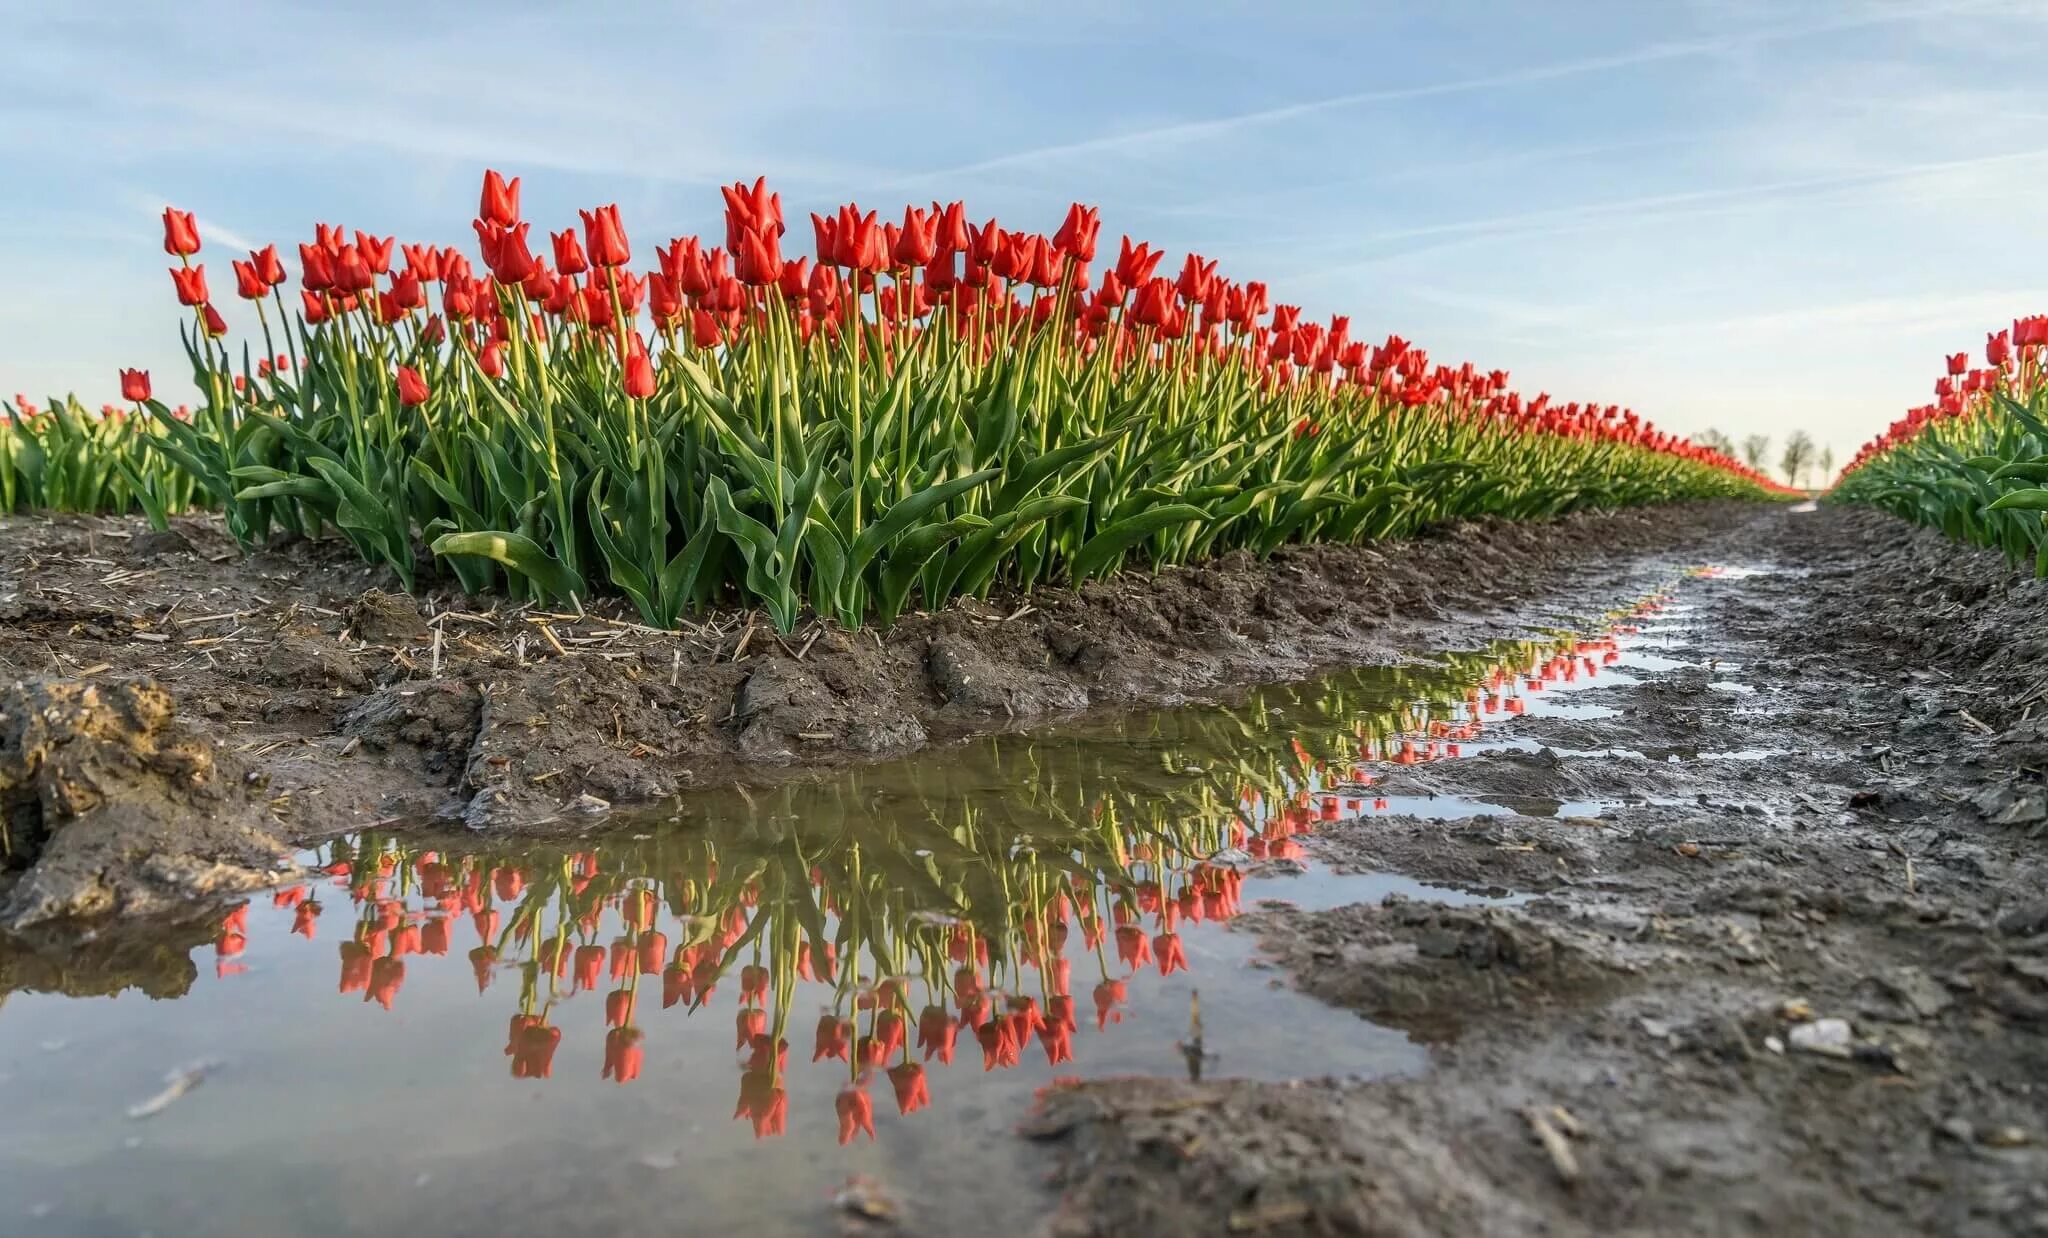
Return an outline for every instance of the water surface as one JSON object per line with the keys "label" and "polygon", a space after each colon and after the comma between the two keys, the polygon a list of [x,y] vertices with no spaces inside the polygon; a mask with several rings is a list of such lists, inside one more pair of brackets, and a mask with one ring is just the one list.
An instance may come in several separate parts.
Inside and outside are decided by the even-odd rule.
{"label": "water surface", "polygon": [[[1255,941],[1223,926],[1263,897],[1322,907],[1401,894],[1448,900],[1483,898],[1384,874],[1339,876],[1305,862],[1298,837],[1332,822],[1385,815],[1598,814],[1605,805],[1375,795],[1381,773],[1513,743],[1517,718],[1602,716],[1571,693],[1618,682],[1664,602],[1661,592],[1543,640],[1504,643],[1253,692],[1242,700],[999,736],[771,790],[713,789],[565,843],[377,831],[336,839],[303,856],[310,879],[216,912],[195,950],[167,949],[146,987],[106,998],[17,991],[0,1007],[0,1235],[817,1232],[849,1175],[874,1179],[922,1215],[1030,1217],[1042,1205],[1027,1152],[1009,1132],[1038,1089],[1058,1079],[1134,1072],[1266,1078],[1414,1073],[1427,1059],[1406,1037],[1299,996],[1255,963]],[[90,975],[49,986],[89,991]]]}

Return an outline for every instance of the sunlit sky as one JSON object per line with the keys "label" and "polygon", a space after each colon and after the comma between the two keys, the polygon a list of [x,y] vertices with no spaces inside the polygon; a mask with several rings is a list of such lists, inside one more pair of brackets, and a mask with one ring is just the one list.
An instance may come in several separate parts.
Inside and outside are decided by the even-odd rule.
{"label": "sunlit sky", "polygon": [[2048,306],[2048,2],[2036,0],[1599,0],[1164,4],[1091,2],[649,3],[28,3],[0,0],[0,392],[112,399],[118,365],[149,365],[166,391],[183,365],[157,215],[170,202],[199,214],[215,289],[236,329],[255,324],[232,296],[227,261],[252,242],[309,240],[314,219],[467,247],[483,167],[521,174],[536,227],[564,227],[576,207],[618,200],[641,257],[672,235],[718,231],[718,183],[766,173],[797,218],[851,198],[876,208],[963,196],[976,215],[1051,230],[1071,199],[1100,204],[1106,229],[1201,253],[1316,313],[1351,312],[1356,334],[1403,333],[1442,359],[1510,369],[1523,391],[1630,404],[1668,429],[1777,434],[1804,426],[1840,457],[1928,392],[1944,351],[1981,348],[1985,332]]}

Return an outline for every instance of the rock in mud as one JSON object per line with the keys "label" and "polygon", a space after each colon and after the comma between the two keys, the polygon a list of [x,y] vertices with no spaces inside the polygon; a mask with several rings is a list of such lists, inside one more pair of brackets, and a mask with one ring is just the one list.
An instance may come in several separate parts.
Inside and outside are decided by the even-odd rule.
{"label": "rock in mud", "polygon": [[999,664],[971,640],[949,635],[936,639],[929,654],[928,669],[931,683],[950,710],[988,717],[1033,717],[1049,713],[1078,711],[1089,706],[1088,693],[1070,680],[1051,674],[1037,674],[1024,667]]}
{"label": "rock in mud", "polygon": [[417,604],[408,598],[372,589],[364,593],[348,611],[349,630],[360,639],[376,644],[403,645],[425,641],[430,635],[429,627],[419,613]]}
{"label": "rock in mud", "polygon": [[1470,1019],[1527,1016],[1561,1005],[1580,1004],[1614,994],[1635,968],[1608,939],[1587,930],[1539,920],[1519,910],[1418,903],[1395,896],[1378,906],[1357,905],[1312,913],[1276,908],[1243,918],[1246,926],[1259,933],[1264,947],[1296,974],[1304,991],[1425,1039],[1456,1039]]}
{"label": "rock in mud", "polygon": [[0,688],[0,916],[0,923],[20,927],[45,921],[123,911],[154,911],[193,895],[249,888],[266,883],[286,855],[262,825],[260,812],[208,745],[187,735],[175,721],[172,697],[154,681],[139,678],[102,684],[69,680],[30,680]]}

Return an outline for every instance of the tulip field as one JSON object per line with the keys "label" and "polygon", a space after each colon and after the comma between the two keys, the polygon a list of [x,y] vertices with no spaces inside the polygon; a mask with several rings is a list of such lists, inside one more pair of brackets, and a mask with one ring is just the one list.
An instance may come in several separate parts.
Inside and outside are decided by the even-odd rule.
{"label": "tulip field", "polygon": [[1859,451],[1831,492],[1840,501],[1868,503],[1960,539],[1999,549],[2015,562],[2031,563],[2036,576],[2048,576],[2048,540],[2038,513],[2048,510],[2048,330],[2048,315],[2017,319],[2011,328],[1987,336],[1984,367],[1975,367],[1968,352],[1948,356],[1945,373],[1935,384],[1936,403],[1916,407]]}
{"label": "tulip field", "polygon": [[638,273],[617,207],[600,207],[538,246],[519,210],[519,181],[487,172],[475,227],[479,256],[320,224],[294,279],[273,245],[230,263],[237,306],[216,296],[192,215],[167,209],[164,236],[199,403],[174,410],[153,397],[148,373],[122,373],[128,417],[18,400],[0,423],[0,509],[140,510],[157,523],[192,505],[215,509],[245,546],[278,532],[337,534],[412,588],[431,572],[463,587],[567,606],[599,592],[626,597],[647,623],[666,627],[713,604],[760,607],[785,631],[807,610],[851,627],[966,596],[1084,582],[1132,565],[1166,566],[1240,549],[1263,555],[1286,543],[1374,541],[1464,516],[1540,519],[1571,511],[1696,498],[1769,496],[1782,489],[1727,457],[1661,432],[1622,408],[1521,397],[1503,372],[1438,364],[1404,339],[1355,340],[1345,316],[1318,323],[1192,254],[1169,276],[1160,251],[1126,238],[1098,264],[1098,212],[1075,204],[1052,235],[969,222],[962,203],[905,208],[899,225],[852,206],[813,217],[816,257],[785,257],[783,204],[760,182],[727,188],[723,245],[688,236],[654,248],[654,267]]}

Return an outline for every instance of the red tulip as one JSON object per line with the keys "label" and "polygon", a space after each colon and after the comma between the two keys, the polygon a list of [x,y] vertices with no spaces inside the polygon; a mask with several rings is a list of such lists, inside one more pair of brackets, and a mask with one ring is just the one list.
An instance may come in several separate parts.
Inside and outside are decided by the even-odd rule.
{"label": "red tulip", "polygon": [[352,245],[345,245],[338,254],[333,256],[331,264],[335,288],[344,293],[360,293],[374,288],[376,276],[357,247]]}
{"label": "red tulip", "polygon": [[601,1078],[612,1078],[621,1084],[637,1078],[642,1067],[644,1033],[638,1028],[621,1026],[607,1032]]}
{"label": "red tulip", "polygon": [[323,248],[301,244],[299,248],[302,264],[302,283],[305,289],[314,292],[326,291],[333,286],[334,279],[331,258]]}
{"label": "red tulip", "polygon": [[657,974],[662,968],[662,963],[667,951],[667,943],[665,935],[659,932],[648,932],[639,937],[636,947],[637,962],[639,973],[645,975]]}
{"label": "red tulip", "polygon": [[891,257],[897,267],[914,267],[927,265],[937,253],[937,236],[940,220],[912,207],[906,206],[902,226],[890,239]]}
{"label": "red tulip", "polygon": [[395,238],[377,238],[358,230],[355,234],[356,247],[364,263],[373,274],[382,276],[389,273]]}
{"label": "red tulip", "polygon": [[396,372],[396,381],[401,404],[408,407],[423,404],[429,398],[430,392],[428,386],[417,370],[407,366],[399,366]]}
{"label": "red tulip", "polygon": [[617,204],[613,204],[579,212],[583,221],[590,262],[597,266],[609,268],[623,266],[630,262],[630,248],[620,220]]}
{"label": "red tulip", "polygon": [[1072,1039],[1073,1029],[1063,1023],[1053,1022],[1040,1029],[1038,1036],[1049,1065],[1056,1066],[1072,1060]]}
{"label": "red tulip", "polygon": [[935,238],[938,255],[951,255],[967,251],[971,244],[971,238],[962,202],[956,201],[942,208],[937,203],[933,203],[933,214],[939,218]]}
{"label": "red tulip", "polygon": [[341,973],[337,992],[342,994],[366,989],[369,983],[372,959],[370,950],[362,942],[348,941],[340,944]]}
{"label": "red tulip", "polygon": [[745,1117],[750,1118],[756,1139],[785,1134],[787,1111],[787,1093],[775,1084],[775,1076],[766,1071],[749,1071],[742,1075],[739,1101],[734,1113],[735,1119]]}
{"label": "red tulip", "polygon": [[942,1064],[951,1064],[960,1023],[941,1006],[928,1005],[921,1012],[918,1021],[918,1044],[927,1060],[937,1055]]}
{"label": "red tulip", "polygon": [[877,223],[874,211],[861,216],[854,207],[843,207],[835,226],[837,249],[836,264],[872,274],[884,270],[888,262],[883,233]]}
{"label": "red tulip", "polygon": [[1188,969],[1182,942],[1178,934],[1173,932],[1164,932],[1154,939],[1153,944],[1159,970],[1162,976]]}
{"label": "red tulip", "polygon": [[232,260],[231,265],[236,277],[238,295],[245,299],[258,300],[267,294],[268,288],[256,266],[252,263],[239,260]]}
{"label": "red tulip", "polygon": [[785,232],[780,195],[766,191],[765,177],[759,177],[750,190],[742,181],[720,189],[727,208],[728,247],[737,251],[739,234],[744,231],[766,232],[778,237]]}
{"label": "red tulip", "polygon": [[840,1091],[835,1101],[835,1109],[839,1119],[838,1142],[843,1146],[850,1144],[857,1133],[865,1132],[872,1141],[875,1137],[872,1101],[865,1092],[854,1086],[848,1086]]}
{"label": "red tulip", "polygon": [[199,252],[201,244],[193,214],[166,207],[162,217],[164,225],[164,251],[170,255],[183,257]]}
{"label": "red tulip", "polygon": [[490,945],[482,945],[472,949],[468,954],[479,994],[487,989],[494,975],[497,961],[497,949]]}
{"label": "red tulip", "polygon": [[736,277],[742,282],[754,287],[763,287],[778,282],[782,273],[782,263],[775,233],[747,229],[740,233],[733,251]]}
{"label": "red tulip", "polygon": [[711,315],[702,309],[692,311],[691,328],[691,338],[694,346],[701,349],[708,349],[716,346],[721,342],[722,334],[717,322]]}
{"label": "red tulip", "polygon": [[765,1034],[767,1023],[766,1010],[754,1007],[744,1007],[739,1010],[736,1020],[736,1048],[745,1048],[755,1036]]}
{"label": "red tulip", "polygon": [[1958,353],[1947,356],[1947,373],[1951,376],[1961,376],[1968,370],[1970,358],[1968,353]]}
{"label": "red tulip", "polygon": [[204,304],[209,300],[204,271],[204,263],[192,267],[172,268],[170,272],[180,304],[187,306],[196,306]]}
{"label": "red tulip", "polygon": [[201,307],[201,314],[205,330],[208,336],[217,338],[227,333],[227,324],[215,306],[209,302]]}
{"label": "red tulip", "polygon": [[1115,932],[1117,954],[1122,964],[1133,969],[1140,968],[1151,960],[1151,952],[1143,930],[1134,925],[1125,925],[1117,928]]}
{"label": "red tulip", "polygon": [[478,213],[481,221],[503,229],[512,228],[519,220],[519,201],[520,179],[514,176],[509,183],[496,170],[486,170]]}
{"label": "red tulip", "polygon": [[577,275],[586,271],[588,266],[575,230],[571,228],[557,233],[550,234],[557,268],[564,274]]}
{"label": "red tulip", "polygon": [[831,1014],[820,1016],[816,1029],[813,1062],[819,1061],[829,1057],[845,1061],[852,1042],[853,1027],[850,1021]]}
{"label": "red tulip", "polygon": [[560,1029],[544,1023],[539,1016],[515,1015],[512,1020],[512,1039],[505,1052],[513,1058],[511,1074],[515,1078],[550,1078],[552,1073],[552,1060],[561,1040]]}
{"label": "red tulip", "polygon": [[430,916],[421,931],[419,952],[444,957],[448,952],[451,942],[451,927],[448,917],[441,915]]}
{"label": "red tulip", "polygon": [[2010,362],[2012,355],[2012,346],[2009,332],[2002,331],[1987,335],[1986,354],[1988,364],[1995,368],[2002,368]]}
{"label": "red tulip", "polygon": [[420,282],[434,282],[441,279],[444,275],[440,252],[430,245],[405,244],[400,247],[407,264],[407,270]]}
{"label": "red tulip", "polygon": [[1125,1001],[1126,992],[1125,983],[1119,980],[1106,980],[1094,987],[1093,997],[1098,1019],[1098,1030],[1105,1030],[1109,1022],[1122,1022],[1122,1012],[1118,1007]]}
{"label": "red tulip", "polygon": [[1139,244],[1133,248],[1129,236],[1121,238],[1119,255],[1115,270],[1118,279],[1125,287],[1137,287],[1152,279],[1154,271],[1163,258],[1163,253],[1152,250],[1148,244]]}
{"label": "red tulip", "polygon": [[1076,203],[1071,205],[1063,222],[1052,238],[1054,249],[1079,263],[1088,263],[1094,260],[1100,227],[1099,209]]}
{"label": "red tulip", "polygon": [[1010,1067],[1018,1064],[1021,1046],[1015,1039],[1011,1021],[1003,1018],[991,1018],[976,1029],[976,1036],[984,1052],[984,1071],[989,1072],[1001,1067]]}
{"label": "red tulip", "polygon": [[396,996],[405,978],[405,966],[402,960],[393,955],[375,959],[371,965],[369,982],[365,995],[365,1001],[374,1000],[388,1011],[392,1008]]}
{"label": "red tulip", "polygon": [[536,263],[528,247],[528,225],[523,223],[509,228],[496,227],[479,220],[475,225],[486,264],[500,284],[508,287],[522,283],[535,271]]}
{"label": "red tulip", "polygon": [[122,395],[124,399],[138,404],[151,398],[151,388],[150,377],[147,371],[136,369],[124,369],[119,372]]}
{"label": "red tulip", "polygon": [[607,994],[605,1006],[606,1012],[605,1016],[607,1027],[622,1027],[630,1023],[634,1012],[635,996],[631,989],[618,989]]}
{"label": "red tulip", "polygon": [[417,276],[409,270],[402,273],[394,279],[390,294],[395,305],[402,310],[409,310],[421,307],[425,302],[425,295],[421,282]]}
{"label": "red tulip", "polygon": [[479,370],[487,377],[495,379],[504,377],[503,345],[495,341],[486,345],[478,355]]}
{"label": "red tulip", "polygon": [[905,1061],[887,1072],[897,1100],[899,1114],[906,1115],[928,1107],[930,1102],[927,1077],[923,1065]]}
{"label": "red tulip", "polygon": [[779,1073],[787,1066],[788,1044],[786,1039],[773,1040],[765,1033],[753,1035],[748,1041],[749,1055],[744,1068],[749,1070],[773,1068]]}
{"label": "red tulip", "polygon": [[646,399],[654,394],[657,386],[655,374],[641,337],[636,331],[630,334],[622,381],[624,392],[631,399]]}

